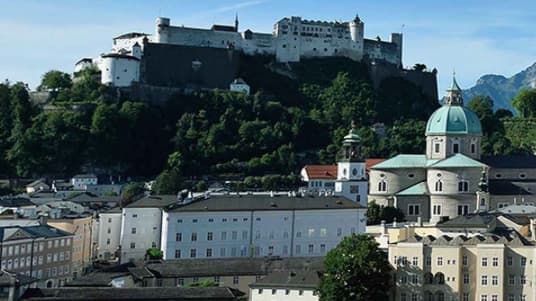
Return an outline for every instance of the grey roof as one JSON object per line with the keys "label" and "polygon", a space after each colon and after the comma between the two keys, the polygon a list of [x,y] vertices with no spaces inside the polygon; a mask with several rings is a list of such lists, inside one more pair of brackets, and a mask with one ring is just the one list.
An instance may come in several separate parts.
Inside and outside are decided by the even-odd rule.
{"label": "grey roof", "polygon": [[127,263],[109,266],[104,267],[99,270],[95,271],[78,278],[68,281],[64,286],[75,287],[107,287],[111,286],[111,282],[114,278],[126,276],[130,275],[129,269],[137,266],[131,262],[127,262]]}
{"label": "grey roof", "polygon": [[[72,236],[73,234],[60,230],[50,226],[44,225],[39,225],[37,226],[24,226],[2,227],[0,229],[0,240],[3,241],[18,239],[33,238],[56,238],[61,237]],[[12,237],[12,235],[18,233],[19,234]]]}
{"label": "grey roof", "polygon": [[523,215],[536,214],[536,206],[530,205],[518,204],[514,204],[501,208],[497,209],[496,212],[511,214],[516,215]]}
{"label": "grey roof", "polygon": [[169,210],[173,212],[212,211],[231,211],[286,210],[314,210],[337,209],[358,209],[364,207],[343,197],[337,196],[311,196],[295,197],[284,195],[285,196],[253,195],[238,196],[234,195],[226,196],[212,196],[208,198],[194,201],[184,205],[179,205]]}
{"label": "grey roof", "polygon": [[174,203],[178,200],[176,195],[153,195],[149,196],[146,196],[126,206],[126,208],[162,208]]}
{"label": "grey roof", "polygon": [[94,174],[78,174],[74,176],[72,177],[74,178],[96,178],[98,177]]}
{"label": "grey roof", "polygon": [[481,161],[493,168],[512,168],[529,169],[536,168],[536,156],[526,155],[528,156],[518,155],[502,155],[498,156],[485,156],[481,158]]}
{"label": "grey roof", "polygon": [[3,197],[1,198],[0,199],[0,206],[3,207],[14,207],[31,206],[35,206],[35,204],[30,201],[30,199],[22,197]]}
{"label": "grey roof", "polygon": [[323,270],[323,257],[304,257],[282,258],[275,257],[273,258],[235,258],[213,259],[192,259],[170,260],[162,261],[162,263],[151,263],[146,265],[147,269],[156,276],[162,278],[196,277],[211,276],[257,275],[265,275],[273,271],[310,269],[319,270]]}
{"label": "grey roof", "polygon": [[68,199],[73,202],[79,203],[92,202],[119,202],[119,201],[121,197],[119,196],[97,196],[86,192],[74,196],[69,198]]}
{"label": "grey roof", "polygon": [[146,278],[151,278],[155,276],[145,267],[130,267],[132,268],[128,268],[129,273],[135,278],[139,280],[142,280]]}
{"label": "grey roof", "polygon": [[489,180],[489,190],[492,195],[511,195],[515,196],[528,195],[532,195],[536,194],[536,182],[524,181],[495,180]]}
{"label": "grey roof", "polygon": [[407,240],[409,242],[420,242],[426,245],[451,246],[467,245],[486,244],[505,244],[513,246],[519,246],[532,245],[516,231],[510,230],[503,230],[501,231],[496,231],[493,233],[481,233],[471,236],[460,235],[456,236],[452,236],[444,235],[436,237],[431,235],[423,236],[416,235]]}
{"label": "grey roof", "polygon": [[131,32],[123,34],[122,34],[113,38],[113,40],[120,39],[127,39],[139,37],[148,36],[149,34],[137,32]]}
{"label": "grey roof", "polygon": [[438,223],[437,226],[439,228],[488,228],[492,226],[496,222],[496,218],[494,215],[486,213],[479,214],[470,214],[468,215],[455,217],[454,219],[446,221],[442,223]]}
{"label": "grey roof", "polygon": [[22,300],[114,300],[173,300],[180,301],[193,300],[214,301],[235,300],[239,297],[245,295],[237,290],[225,287],[151,287],[129,288],[90,288],[86,287],[82,288],[64,287],[65,288],[47,289],[32,288],[26,291],[22,297]]}
{"label": "grey roof", "polygon": [[312,270],[301,270],[299,271],[279,271],[271,273],[259,280],[249,286],[253,288],[295,288],[312,289],[316,289],[320,282],[320,276],[318,271]]}
{"label": "grey roof", "polygon": [[47,187],[49,187],[49,186],[45,181],[44,179],[39,179],[37,180],[36,180],[26,185],[26,187],[34,187],[43,185]]}
{"label": "grey roof", "polygon": [[122,213],[122,211],[121,207],[117,206],[115,207],[110,209],[102,212],[99,213],[101,214],[118,214]]}
{"label": "grey roof", "polygon": [[1,271],[0,272],[0,287],[11,287],[13,278],[15,278],[16,282],[20,285],[25,285],[33,283],[39,281],[39,279],[29,276],[20,273],[3,270]]}

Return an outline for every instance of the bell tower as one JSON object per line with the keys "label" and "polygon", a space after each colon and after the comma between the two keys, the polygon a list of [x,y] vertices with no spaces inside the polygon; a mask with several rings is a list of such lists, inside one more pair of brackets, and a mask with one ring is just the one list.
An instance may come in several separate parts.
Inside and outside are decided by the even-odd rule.
{"label": "bell tower", "polygon": [[366,164],[361,155],[361,141],[360,137],[357,133],[356,125],[352,122],[352,127],[348,134],[344,137],[337,164],[337,180],[335,184],[335,193],[342,196],[359,203],[365,207],[367,204],[368,182],[366,172]]}
{"label": "bell tower", "polygon": [[490,197],[488,184],[488,180],[486,168],[483,168],[478,186],[479,189],[476,193],[476,197],[477,201],[476,206],[477,212],[482,212],[486,211],[490,209],[489,205],[490,203],[489,197]]}
{"label": "bell tower", "polygon": [[445,97],[445,104],[448,105],[452,105],[463,106],[463,102],[462,91],[457,82],[455,76],[455,72],[453,75],[453,80],[450,88],[448,90],[447,88],[447,93]]}

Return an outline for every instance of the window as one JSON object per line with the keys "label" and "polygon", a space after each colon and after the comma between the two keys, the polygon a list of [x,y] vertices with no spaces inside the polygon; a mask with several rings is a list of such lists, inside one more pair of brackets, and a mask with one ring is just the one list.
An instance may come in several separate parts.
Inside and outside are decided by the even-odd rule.
{"label": "window", "polygon": [[441,205],[434,205],[433,208],[433,215],[441,215]]}
{"label": "window", "polygon": [[308,230],[308,235],[310,238],[314,236],[315,231],[316,230],[312,228]]}
{"label": "window", "polygon": [[492,278],[492,285],[497,286],[498,284],[498,277],[497,275],[493,275]]}
{"label": "window", "polygon": [[[247,240],[248,238],[248,231],[243,231],[242,234],[242,240]],[[287,236],[288,238],[288,234],[286,231],[285,233]]]}
{"label": "window", "polygon": [[512,256],[508,256],[507,259],[507,264],[508,266],[512,266],[513,264],[513,258]]}
{"label": "window", "polygon": [[327,229],[325,228],[320,228],[320,237],[326,237],[327,235]]}
{"label": "window", "polygon": [[[130,248],[133,249],[135,249],[135,242],[131,242],[130,244]],[[50,255],[49,253],[47,256]]]}
{"label": "window", "polygon": [[467,255],[463,255],[462,260],[462,264],[465,266],[469,265],[468,264],[468,259]]}
{"label": "window", "polygon": [[515,301],[515,299],[514,295],[510,294],[509,296],[508,294],[508,301]]}
{"label": "window", "polygon": [[296,254],[301,254],[301,245],[296,245],[295,249],[296,247]]}
{"label": "window", "polygon": [[437,192],[441,192],[443,187],[443,184],[441,180],[437,180],[439,181],[436,181],[435,186],[435,191]]}
{"label": "window", "polygon": [[426,256],[425,262],[426,266],[431,266],[431,256]]}
{"label": "window", "polygon": [[412,216],[416,216],[420,215],[420,205],[416,204],[409,204],[408,207],[408,215]]}
{"label": "window", "polygon": [[[232,231],[232,240],[237,240],[237,231]],[[272,239],[273,237],[273,232],[272,234]]]}
{"label": "window", "polygon": [[235,285],[239,284],[239,276],[233,276],[233,284]]}
{"label": "window", "polygon": [[176,241],[178,242],[182,241],[182,233],[176,233]]}
{"label": "window", "polygon": [[323,255],[326,251],[326,245],[325,244],[321,244],[320,247],[320,251]]}
{"label": "window", "polygon": [[510,286],[514,286],[515,284],[515,275],[511,274],[508,277],[508,282]]}
{"label": "window", "polygon": [[458,215],[463,216],[463,215],[467,215],[469,212],[469,205],[458,205]]}
{"label": "window", "polygon": [[437,264],[438,266],[442,266],[443,264],[443,257],[437,257]]}
{"label": "window", "polygon": [[378,182],[378,191],[382,192],[386,192],[387,190],[387,184],[385,180],[380,180],[382,181]]}
{"label": "window", "polygon": [[472,143],[471,146],[471,153],[474,153],[472,154],[476,153],[476,147],[475,143]]}
{"label": "window", "polygon": [[197,233],[195,232],[194,231],[191,235],[191,241],[197,241]]}
{"label": "window", "polygon": [[453,146],[453,153],[459,153],[459,145],[458,143],[454,143]]}
{"label": "window", "polygon": [[226,240],[226,232],[221,232],[221,240]]}
{"label": "window", "polygon": [[208,221],[210,223],[211,223],[215,220],[213,218],[209,218]]}
{"label": "window", "polygon": [[434,146],[434,151],[435,153],[439,153],[440,151],[440,145],[439,143],[435,143]]}
{"label": "window", "polygon": [[342,228],[337,228],[337,237],[340,237],[342,234]]}
{"label": "window", "polygon": [[463,277],[463,283],[465,284],[469,284],[469,274],[464,274]]}
{"label": "window", "polygon": [[526,283],[526,277],[525,275],[521,275],[520,278],[520,283],[521,285],[525,285]]}
{"label": "window", "polygon": [[313,244],[309,244],[308,247],[308,252],[309,254],[313,254],[314,252],[314,246]]}
{"label": "window", "polygon": [[196,249],[191,249],[190,252],[190,258],[196,258]]}
{"label": "window", "polygon": [[412,274],[411,277],[411,283],[416,285],[417,283],[418,285],[418,276],[416,274]]}
{"label": "window", "polygon": [[463,293],[462,297],[462,301],[469,301],[469,293]]}
{"label": "window", "polygon": [[481,295],[480,301],[488,301],[487,295]]}
{"label": "window", "polygon": [[461,192],[468,192],[469,190],[469,183],[467,181],[463,180],[458,183],[458,191]]}
{"label": "window", "polygon": [[482,275],[481,278],[481,285],[486,286],[487,286],[488,282],[488,280],[487,275]]}
{"label": "window", "polygon": [[198,221],[198,219],[194,219],[193,218],[192,223],[197,223]]}
{"label": "window", "polygon": [[131,234],[136,234],[137,231],[136,228],[132,228],[131,230]]}
{"label": "window", "polygon": [[526,258],[525,257],[521,257],[520,260],[520,265],[522,266],[526,266]]}
{"label": "window", "polygon": [[263,293],[263,289],[258,289],[258,294],[262,294]]}
{"label": "window", "polygon": [[[358,194],[359,192],[359,186],[357,185],[351,185],[350,188],[350,193],[354,194]],[[357,175],[357,171],[355,168],[354,170],[355,172],[354,177],[355,175],[356,173]]]}
{"label": "window", "polygon": [[213,233],[211,232],[207,232],[207,239],[208,241],[212,241],[213,239]]}
{"label": "window", "polygon": [[487,267],[487,257],[483,257],[482,259],[481,257],[481,266],[483,267]]}
{"label": "window", "polygon": [[492,260],[492,266],[497,267],[498,267],[498,263],[499,261],[498,257],[493,257]]}
{"label": "window", "polygon": [[181,258],[181,251],[182,250],[179,249],[175,250],[175,258]]}
{"label": "window", "polygon": [[178,223],[182,223],[184,221],[182,219],[178,219],[177,221]]}
{"label": "window", "polygon": [[207,248],[206,251],[206,257],[212,257],[212,249],[211,248]]}
{"label": "window", "polygon": [[136,214],[132,214],[132,218],[136,218],[139,216]]}
{"label": "window", "polygon": [[407,297],[406,293],[401,293],[400,298],[401,301],[407,301]]}
{"label": "window", "polygon": [[418,257],[413,257],[412,260],[412,265],[414,266],[418,266]]}

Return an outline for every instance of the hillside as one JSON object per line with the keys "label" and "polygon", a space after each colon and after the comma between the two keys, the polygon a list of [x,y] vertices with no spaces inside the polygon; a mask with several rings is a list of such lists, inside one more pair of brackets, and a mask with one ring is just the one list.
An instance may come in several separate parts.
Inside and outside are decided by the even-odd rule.
{"label": "hillside", "polygon": [[468,100],[472,99],[475,95],[481,95],[490,96],[494,101],[494,109],[504,108],[515,112],[511,104],[511,99],[515,97],[519,91],[524,88],[531,88],[536,86],[536,63],[533,65],[509,78],[507,78],[501,75],[493,75],[491,74],[482,76],[477,82],[475,86],[464,91],[464,98]]}

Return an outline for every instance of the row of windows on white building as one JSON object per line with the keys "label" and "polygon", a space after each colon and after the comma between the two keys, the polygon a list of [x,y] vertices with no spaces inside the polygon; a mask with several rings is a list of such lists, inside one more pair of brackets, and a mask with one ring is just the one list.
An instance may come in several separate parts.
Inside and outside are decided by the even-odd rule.
{"label": "row of windows on white building", "polygon": [[[302,251],[302,245],[295,245],[295,255],[313,255],[319,251],[321,255],[325,255],[327,251],[326,244],[319,244],[316,249],[314,244],[304,245]],[[248,257],[248,248],[245,246],[240,246],[240,248],[236,247],[226,248],[219,248],[219,257],[226,257],[230,255],[230,257]],[[175,249],[175,259],[188,258],[197,258],[203,250],[195,248],[188,249]],[[253,250],[255,256],[271,256],[275,254],[275,246],[269,246],[265,249],[256,245]],[[204,256],[208,258],[216,256],[215,251],[218,249],[210,248],[206,248]],[[289,245],[282,245],[282,255],[284,256],[289,255]]]}
{"label": "row of windows on white building", "polygon": [[[415,256],[412,258],[411,263],[406,256],[394,256],[394,261],[397,266],[409,266],[410,264],[416,268],[419,264],[419,258]],[[500,263],[499,257],[492,257],[490,262],[487,257],[481,257],[481,267],[489,267],[487,266],[499,267]],[[451,264],[453,265],[457,264],[455,259],[449,259],[445,261],[443,256],[437,256],[436,259],[436,266],[443,266],[445,263],[449,265]],[[507,266],[514,266],[514,260],[513,256],[506,256],[506,262]],[[526,266],[527,264],[527,257],[519,257],[519,266]],[[425,266],[432,266],[432,256],[425,256]],[[462,265],[467,267],[468,263],[468,256],[463,254],[462,259]],[[532,265],[532,259],[528,263]]]}

